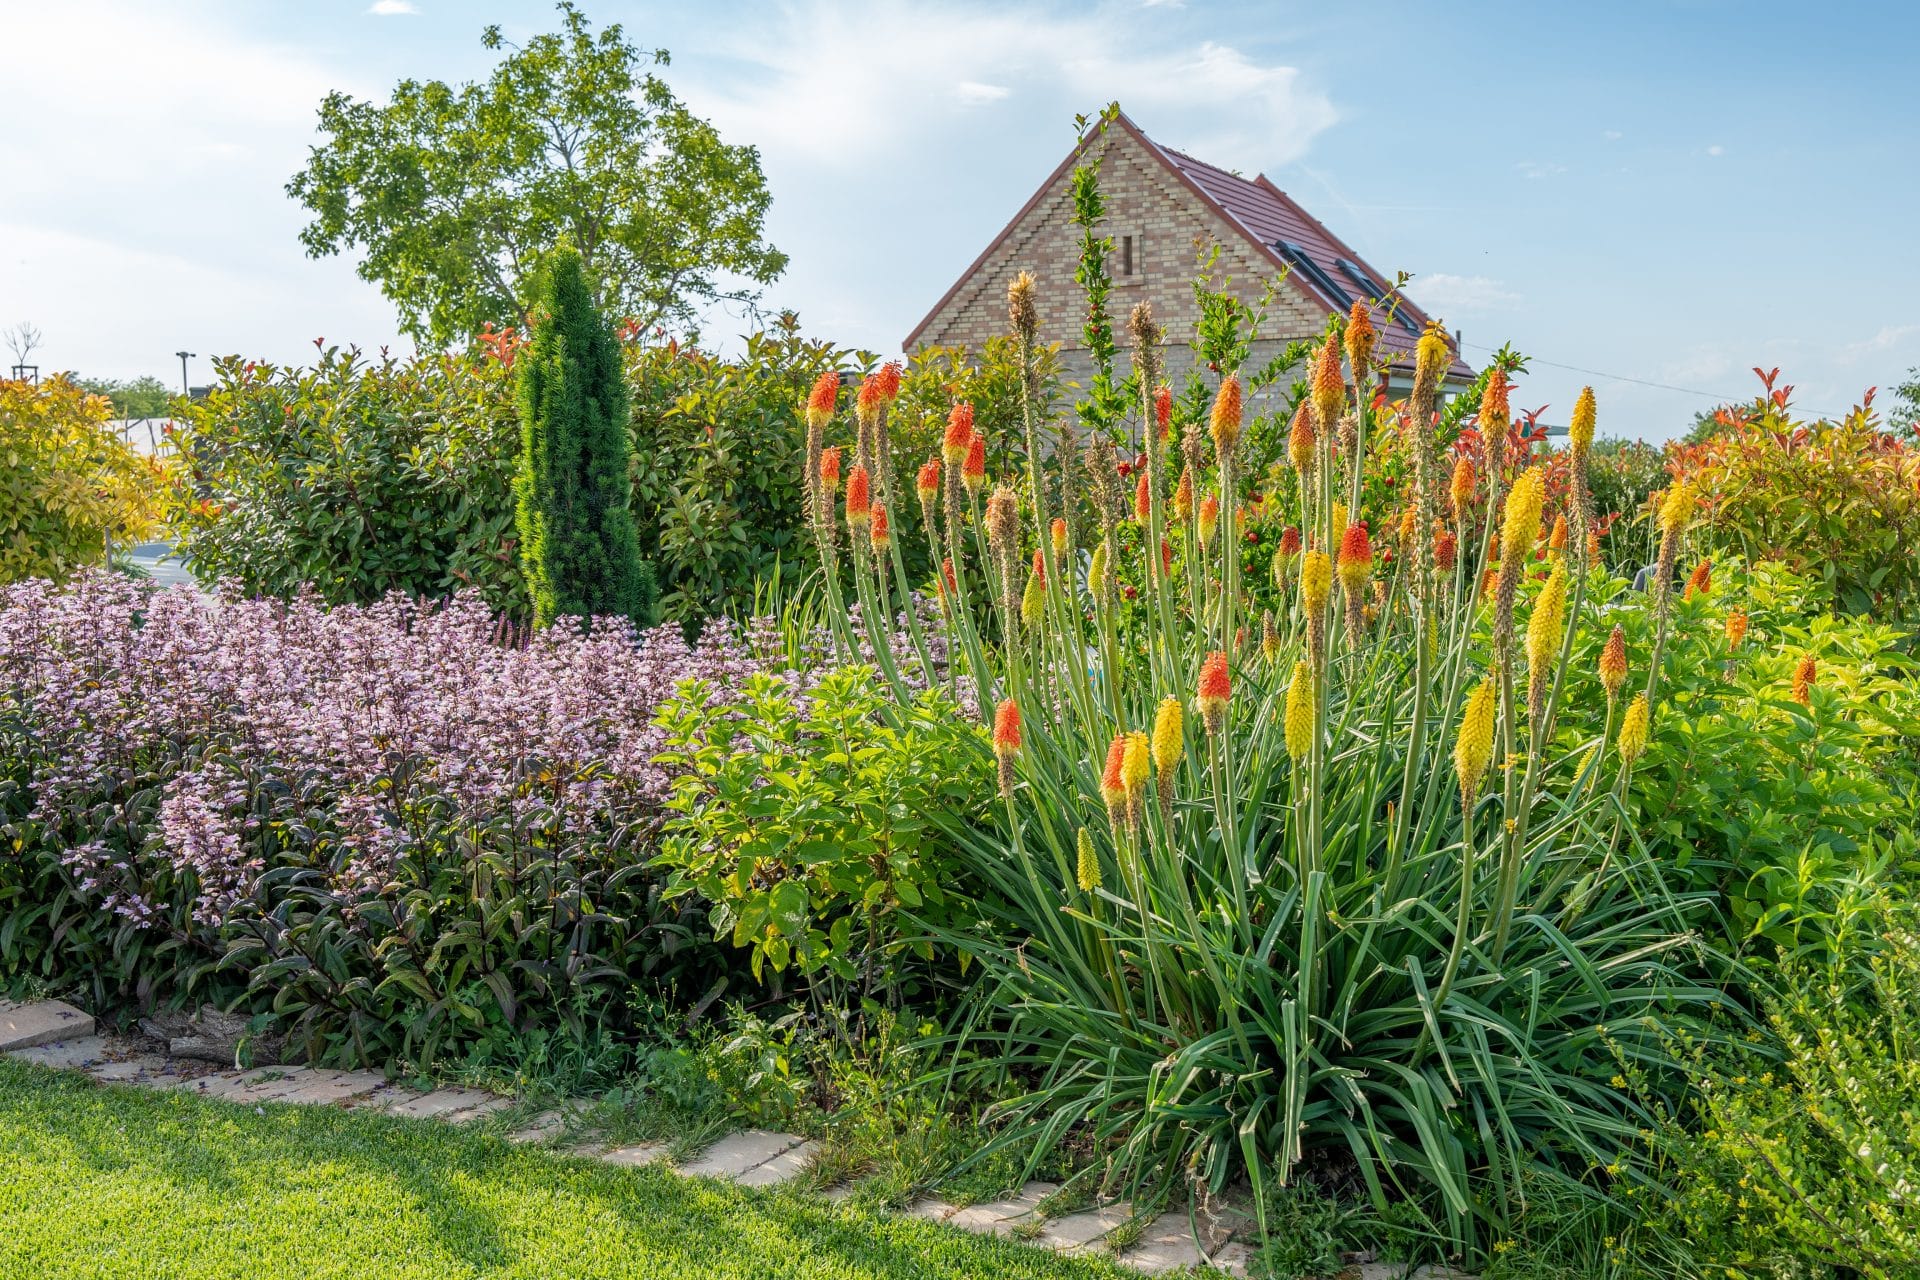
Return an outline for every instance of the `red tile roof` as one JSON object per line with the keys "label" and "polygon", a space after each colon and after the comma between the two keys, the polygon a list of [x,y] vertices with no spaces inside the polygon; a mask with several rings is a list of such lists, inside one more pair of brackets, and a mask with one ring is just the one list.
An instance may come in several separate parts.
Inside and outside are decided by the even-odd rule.
{"label": "red tile roof", "polygon": [[[1375,304],[1371,308],[1381,348],[1390,353],[1392,363],[1410,362],[1417,339],[1431,318],[1354,251],[1264,175],[1250,180],[1150,140],[1123,116],[1120,122],[1169,165],[1196,193],[1287,274],[1287,279],[1330,312],[1347,312],[1355,300],[1365,299]],[[1452,375],[1467,378],[1474,376],[1456,352]],[[1311,265],[1303,268],[1294,253]]]}
{"label": "red tile roof", "polygon": [[[1374,303],[1372,310],[1381,345],[1393,364],[1410,364],[1414,344],[1431,317],[1387,285],[1385,277],[1263,175],[1252,181],[1152,141],[1123,113],[1116,125],[1133,136],[1197,197],[1232,226],[1294,286],[1327,311],[1345,313],[1354,301],[1363,297]],[[964,274],[911,333],[905,345],[908,350],[965,281],[979,269],[1078,156],[1078,149],[1063,161]],[[1456,351],[1450,375],[1464,380],[1474,375]],[[1395,317],[1405,317],[1407,324],[1388,320],[1388,302]],[[1353,279],[1347,267],[1368,282],[1365,286]]]}

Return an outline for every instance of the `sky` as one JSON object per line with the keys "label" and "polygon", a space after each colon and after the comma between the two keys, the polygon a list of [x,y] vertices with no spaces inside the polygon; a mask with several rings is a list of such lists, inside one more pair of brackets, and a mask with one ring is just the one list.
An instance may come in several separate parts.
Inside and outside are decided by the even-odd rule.
{"label": "sky", "polygon": [[[583,0],[595,23],[621,22],[636,46],[671,50],[670,85],[729,141],[758,146],[773,198],[766,234],[792,261],[762,306],[797,310],[808,333],[888,354],[1071,148],[1074,116],[1116,99],[1154,139],[1225,167],[1267,174],[1383,272],[1413,272],[1410,293],[1464,335],[1470,362],[1509,341],[1535,360],[1514,401],[1561,423],[1582,383],[1596,386],[1602,433],[1659,440],[1683,432],[1697,412],[1756,389],[1752,366],[1779,367],[1803,409],[1834,415],[1920,363],[1920,99],[1911,90],[1920,5],[1677,0],[1581,5],[1384,0],[1368,5],[1141,0],[1037,4],[927,0],[646,3]],[[27,320],[44,332],[38,363],[91,376],[180,378],[176,350],[192,350],[191,381],[206,382],[216,352],[291,364],[311,357],[313,340],[406,351],[391,305],[343,258],[309,259],[296,239],[306,215],[282,188],[306,160],[319,100],[333,88],[380,101],[400,78],[481,79],[495,61],[478,37],[494,21],[512,41],[558,25],[550,4],[510,0],[0,0],[0,328]],[[753,325],[751,316],[713,312],[703,327],[720,345]]]}

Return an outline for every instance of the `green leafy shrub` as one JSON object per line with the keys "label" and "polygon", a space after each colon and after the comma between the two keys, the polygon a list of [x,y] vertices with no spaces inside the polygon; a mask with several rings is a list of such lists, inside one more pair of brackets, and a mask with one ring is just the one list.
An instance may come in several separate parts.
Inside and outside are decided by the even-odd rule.
{"label": "green leafy shrub", "polygon": [[232,358],[216,361],[217,382],[205,398],[184,405],[173,436],[179,458],[171,502],[179,550],[201,581],[233,580],[244,593],[289,597],[308,586],[332,603],[370,602],[394,590],[418,598],[439,598],[472,587],[494,608],[524,617],[529,607],[516,557],[511,483],[518,432],[508,381],[511,346],[462,354],[368,361],[356,350],[324,346],[312,368],[275,367]]}
{"label": "green leafy shrub", "polygon": [[940,692],[922,694],[900,717],[883,716],[889,696],[870,667],[830,672],[803,699],[775,676],[749,678],[737,709],[716,706],[709,686],[692,685],[660,714],[668,738],[659,761],[678,773],[668,805],[674,812],[659,860],[676,871],[672,893],[698,892],[708,903],[716,934],[750,950],[753,970],[824,972],[873,992],[905,942],[930,959],[930,945],[893,922],[903,912],[953,927],[971,917],[967,898],[961,894],[945,824],[980,807],[987,775],[978,749],[980,730],[964,721]]}
{"label": "green leafy shrub", "polygon": [[106,425],[114,410],[106,397],[90,394],[62,376],[37,383],[0,379],[0,584],[36,576],[62,580],[79,568],[102,563],[109,546],[143,538],[158,524],[157,496],[166,482],[162,464],[133,450]]}
{"label": "green leafy shrub", "polygon": [[519,558],[526,577],[536,625],[545,626],[560,618],[622,617],[644,625],[652,620],[659,592],[652,570],[641,561],[632,515],[628,428],[629,400],[616,338],[593,301],[578,253],[563,247],[549,261],[539,285],[532,338],[521,352],[515,379],[522,443],[513,485]]}
{"label": "green leafy shrub", "polygon": [[[1744,572],[1737,563],[1714,567],[1709,588],[1675,600],[1661,686],[1674,710],[1657,718],[1624,800],[1634,836],[1694,888],[1711,888],[1722,898],[1729,948],[1763,958],[1802,952],[1824,957],[1848,946],[1864,912],[1885,891],[1920,882],[1920,849],[1910,828],[1920,796],[1920,695],[1897,629],[1870,619],[1808,615],[1822,597],[1821,586],[1772,563]],[[1630,662],[1644,663],[1652,647],[1657,611],[1652,600],[1616,585],[1607,616],[1622,629]],[[1582,696],[1571,704],[1561,744],[1574,752],[1604,730],[1606,699]],[[1574,652],[1569,684],[1599,693],[1598,636],[1588,636]],[[1810,655],[1816,671],[1804,705],[1794,699],[1796,672]],[[1729,615],[1745,619],[1737,649],[1730,643]]]}
{"label": "green leafy shrub", "polygon": [[1771,1036],[1740,1057],[1700,1055],[1693,1129],[1673,1135],[1676,1166],[1665,1215],[1727,1274],[1792,1277],[1854,1273],[1879,1278],[1920,1275],[1920,1115],[1920,939],[1909,911],[1886,920],[1885,941],[1859,968],[1795,963],[1784,968],[1766,1009]]}
{"label": "green leafy shrub", "polygon": [[720,612],[742,612],[753,604],[755,584],[802,563],[804,538],[801,406],[814,377],[851,360],[850,352],[803,337],[789,314],[771,331],[749,335],[739,359],[724,358],[673,342],[626,345],[626,373],[632,390],[633,504],[641,552],[657,569],[663,616],[684,621]]}

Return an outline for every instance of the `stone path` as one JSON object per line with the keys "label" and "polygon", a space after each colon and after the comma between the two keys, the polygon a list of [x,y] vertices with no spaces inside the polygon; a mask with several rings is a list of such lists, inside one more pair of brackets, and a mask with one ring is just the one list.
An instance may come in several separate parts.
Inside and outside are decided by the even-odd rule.
{"label": "stone path", "polygon": [[[285,1066],[225,1071],[211,1064],[145,1052],[135,1042],[96,1033],[93,1017],[55,1000],[21,1004],[0,1000],[0,1053],[43,1066],[81,1070],[103,1083],[184,1090],[242,1105],[273,1103],[339,1106],[462,1124],[510,1107],[510,1100],[478,1090],[452,1087],[421,1091],[391,1084],[379,1073]],[[1117,1263],[1148,1275],[1208,1265],[1231,1275],[1246,1275],[1251,1255],[1249,1222],[1228,1218],[1193,1222],[1184,1211],[1164,1213],[1134,1230],[1131,1206],[1119,1203],[1053,1216],[1042,1211],[1056,1185],[1032,1181],[1012,1198],[962,1207],[928,1197],[907,1208],[907,1214],[978,1233],[1011,1237],[1063,1253],[1111,1252],[1107,1239],[1118,1231],[1133,1242],[1113,1255]],[[772,1187],[808,1172],[819,1145],[796,1135],[749,1129],[723,1137],[676,1171],[756,1187]],[[571,1153],[622,1166],[644,1166],[669,1159],[667,1143],[573,1146]],[[566,1130],[564,1114],[552,1110],[535,1117],[506,1135],[511,1142],[545,1142],[560,1138]],[[1404,1269],[1368,1263],[1357,1269],[1361,1280],[1397,1280]],[[1415,1280],[1435,1280],[1446,1273],[1421,1268]],[[832,1200],[844,1199],[845,1187],[825,1193]]]}

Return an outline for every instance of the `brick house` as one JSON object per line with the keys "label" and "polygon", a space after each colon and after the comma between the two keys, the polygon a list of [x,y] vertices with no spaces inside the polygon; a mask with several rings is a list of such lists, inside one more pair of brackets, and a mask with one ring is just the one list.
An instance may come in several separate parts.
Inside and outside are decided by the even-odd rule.
{"label": "brick house", "polygon": [[[1110,299],[1122,372],[1128,366],[1126,316],[1137,301],[1148,300],[1167,335],[1169,375],[1180,381],[1192,363],[1189,341],[1198,314],[1191,289],[1201,250],[1218,245],[1216,275],[1230,277],[1229,289],[1252,305],[1281,276],[1249,365],[1262,365],[1292,340],[1318,337],[1331,313],[1346,313],[1357,298],[1371,300],[1392,388],[1402,391],[1410,384],[1412,347],[1429,320],[1424,310],[1392,292],[1381,274],[1263,175],[1250,180],[1153,142],[1124,114],[1084,145],[1101,153],[1100,181],[1109,216],[1103,230],[1115,244],[1107,265],[1114,284]],[[1085,297],[1074,281],[1080,232],[1072,223],[1071,174],[1082,150],[1075,148],[905,339],[907,352],[928,344],[975,347],[1008,330],[1006,288],[1021,269],[1034,273],[1042,340],[1061,343],[1064,376],[1083,382],[1091,368],[1080,330]],[[1473,374],[1457,357],[1449,381],[1464,384]]]}

